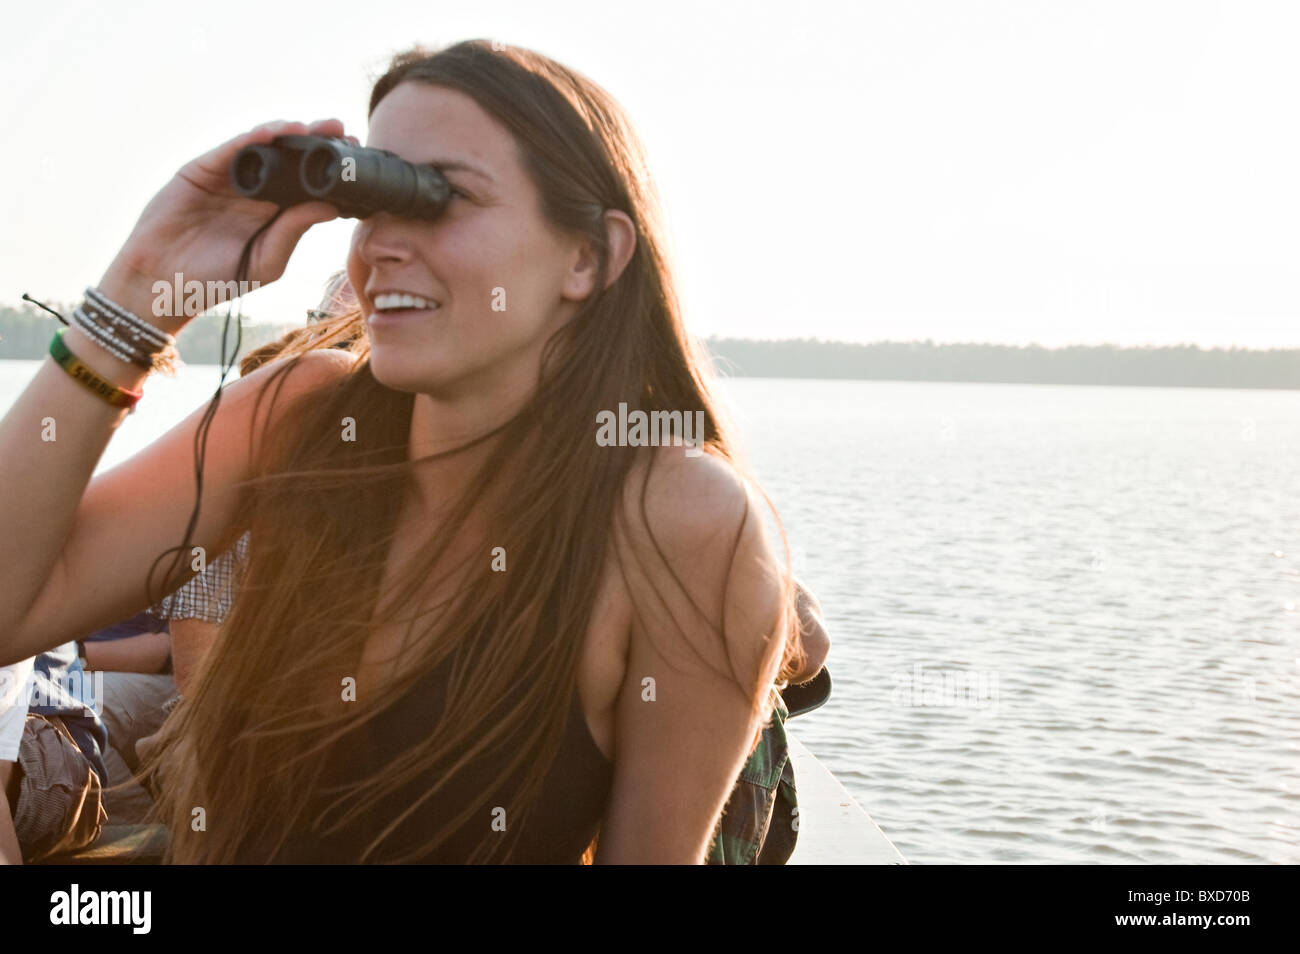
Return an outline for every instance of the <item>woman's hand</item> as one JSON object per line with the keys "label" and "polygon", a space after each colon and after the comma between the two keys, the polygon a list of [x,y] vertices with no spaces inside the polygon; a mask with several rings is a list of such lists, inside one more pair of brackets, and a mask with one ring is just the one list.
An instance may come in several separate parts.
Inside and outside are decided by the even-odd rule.
{"label": "woman's hand", "polygon": [[[230,184],[230,166],[237,153],[248,144],[267,144],[280,135],[344,136],[343,123],[331,118],[309,124],[281,121],[265,124],[232,139],[185,165],[146,207],[131,234],[98,285],[99,290],[110,299],[173,335],[198,313],[226,301],[226,290],[218,284],[234,281],[241,252],[248,239],[276,213],[275,203],[242,197]],[[268,285],[281,276],[299,239],[311,226],[338,217],[336,207],[324,202],[310,202],[286,209],[252,247],[247,282]],[[183,284],[193,281],[202,283],[204,291],[203,309],[184,308],[185,314],[175,314],[174,301],[189,303]],[[154,290],[154,282],[165,281],[171,289],[179,272],[182,287],[163,295]]]}
{"label": "woman's hand", "polygon": [[801,684],[814,678],[821,670],[829,653],[830,639],[825,627],[825,619],[820,602],[802,582],[796,578],[797,605],[800,627],[800,638],[806,657],[805,665],[801,671],[791,677],[789,681],[792,685]]}

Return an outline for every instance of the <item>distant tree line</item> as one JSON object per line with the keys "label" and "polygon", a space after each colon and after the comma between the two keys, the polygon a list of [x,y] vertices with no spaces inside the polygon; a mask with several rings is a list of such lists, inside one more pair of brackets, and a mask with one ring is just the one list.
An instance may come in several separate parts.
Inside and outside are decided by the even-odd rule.
{"label": "distant tree line", "polygon": [[[1154,347],[1074,346],[1051,349],[1037,345],[1019,346],[975,343],[887,342],[860,344],[811,339],[769,340],[710,338],[705,341],[721,372],[733,376],[889,380],[1300,389],[1300,349],[1203,349],[1194,345]],[[35,359],[45,355],[58,320],[26,302],[18,308],[0,306],[0,359]],[[177,341],[186,364],[219,364],[224,315],[201,315],[184,328]],[[295,325],[250,324],[245,318],[240,356],[279,337]],[[53,304],[68,318],[74,305]],[[227,348],[234,347],[233,323]]]}
{"label": "distant tree line", "polygon": [[1300,349],[1203,349],[1194,345],[1154,347],[1074,346],[1051,349],[1037,345],[1019,346],[974,343],[888,342],[861,344],[805,339],[770,341],[712,337],[706,341],[721,373],[737,376],[803,378],[1206,387],[1300,389]]}
{"label": "distant tree line", "polygon": [[[61,325],[56,317],[25,302],[20,308],[0,306],[0,359],[37,359],[47,354],[52,336]],[[177,339],[177,347],[185,364],[220,364],[222,331],[226,321],[224,314],[205,314],[197,317],[183,329]],[[293,326],[250,324],[246,318],[242,325],[242,338],[236,361],[246,353],[281,336]],[[46,302],[69,320],[76,304]],[[228,353],[234,349],[237,329],[232,318],[226,345]]]}

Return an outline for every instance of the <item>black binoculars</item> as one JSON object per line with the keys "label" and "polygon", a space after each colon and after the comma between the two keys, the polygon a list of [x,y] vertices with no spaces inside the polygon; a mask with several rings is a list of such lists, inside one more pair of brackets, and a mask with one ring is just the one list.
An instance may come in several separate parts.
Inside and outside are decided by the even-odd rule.
{"label": "black binoculars", "polygon": [[230,169],[233,186],[242,195],[287,207],[311,201],[324,201],[334,205],[344,218],[363,218],[380,211],[410,218],[432,219],[441,214],[450,197],[451,187],[444,175],[433,165],[414,165],[384,150],[355,146],[343,139],[314,136],[279,136],[268,145],[246,145],[236,156]]}

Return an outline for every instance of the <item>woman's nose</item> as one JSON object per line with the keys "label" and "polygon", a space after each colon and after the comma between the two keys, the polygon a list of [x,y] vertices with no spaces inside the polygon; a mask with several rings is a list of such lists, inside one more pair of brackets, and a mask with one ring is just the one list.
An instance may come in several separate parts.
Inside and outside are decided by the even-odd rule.
{"label": "woman's nose", "polygon": [[411,238],[406,233],[407,224],[400,218],[384,212],[378,212],[360,221],[355,238],[355,246],[363,260],[372,265],[401,263],[409,260],[412,254]]}

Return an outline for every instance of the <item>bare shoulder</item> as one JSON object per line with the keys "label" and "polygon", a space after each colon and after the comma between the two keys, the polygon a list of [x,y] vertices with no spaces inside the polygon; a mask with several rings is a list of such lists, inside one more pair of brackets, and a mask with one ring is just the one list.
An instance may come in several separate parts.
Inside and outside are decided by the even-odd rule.
{"label": "bare shoulder", "polygon": [[[355,370],[358,363],[358,355],[338,349],[323,348],[306,352],[289,359],[272,359],[231,384],[228,389],[236,403],[252,402],[252,406],[260,409],[254,427],[259,430],[289,402],[304,394],[319,391],[339,382]],[[274,401],[264,402],[267,397],[273,397]]]}
{"label": "bare shoulder", "polygon": [[654,538],[686,553],[699,553],[699,547],[711,540],[724,538],[728,546],[744,522],[753,503],[751,486],[729,460],[707,451],[688,457],[683,447],[661,446],[640,457],[632,469],[624,488],[624,507],[634,514],[644,514],[644,520],[632,520],[632,528],[652,529]]}
{"label": "bare shoulder", "polygon": [[[764,654],[777,621],[782,595],[782,571],[764,528],[762,496],[729,460],[707,452],[690,458],[680,446],[656,448],[634,467],[624,491],[626,537],[644,581],[655,594],[663,619],[649,628],[662,647],[664,632],[677,633],[676,642],[689,644],[690,656],[722,662],[724,656],[754,664]],[[725,632],[725,640],[719,643],[711,634]],[[633,631],[650,632],[644,626]]]}
{"label": "bare shoulder", "polygon": [[[289,360],[292,364],[288,377],[297,379],[296,387],[307,388],[341,378],[354,371],[360,358],[355,353],[336,348],[319,348],[301,354]],[[264,380],[276,371],[283,362],[273,359],[250,373],[248,378]]]}
{"label": "bare shoulder", "polygon": [[[353,370],[359,361],[359,357],[357,353],[339,348],[318,348],[305,353],[302,357],[303,361],[318,369],[329,368],[334,373],[343,373]],[[321,370],[317,373],[327,373]]]}

